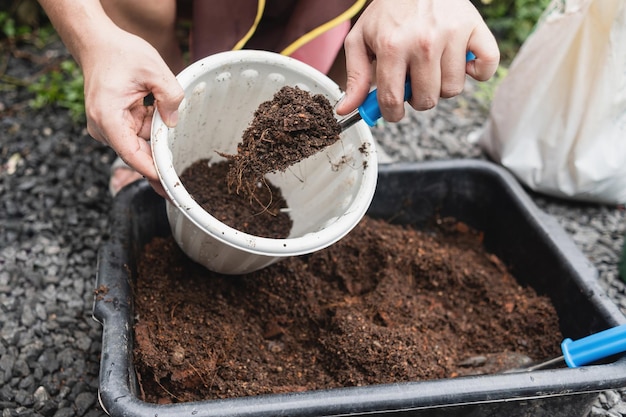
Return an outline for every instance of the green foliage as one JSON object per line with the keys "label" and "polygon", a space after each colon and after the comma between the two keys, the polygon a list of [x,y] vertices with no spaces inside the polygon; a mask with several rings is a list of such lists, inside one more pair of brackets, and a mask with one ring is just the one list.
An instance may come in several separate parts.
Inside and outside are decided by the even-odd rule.
{"label": "green foliage", "polygon": [[5,43],[9,43],[15,45],[21,42],[27,42],[33,44],[38,47],[43,47],[55,33],[36,0],[0,0],[0,42]]}
{"label": "green foliage", "polygon": [[85,117],[83,88],[84,82],[82,74],[76,62],[69,58],[57,63],[54,57],[48,58],[38,52],[44,50],[52,42],[58,40],[56,33],[43,11],[35,0],[0,0],[0,50],[6,48],[11,52],[17,51],[23,48],[29,51],[35,50],[40,51],[23,55],[28,59],[32,57],[35,66],[42,66],[41,73],[33,82],[30,76],[21,79],[5,74],[0,74],[0,80],[12,88],[27,86],[28,90],[34,94],[34,98],[30,101],[30,105],[37,109],[53,105],[68,109],[71,116],[77,122],[84,121]]}
{"label": "green foliage", "polygon": [[522,44],[532,32],[535,26],[542,14],[549,4],[551,0],[474,0],[474,3],[480,12],[489,27],[497,38],[501,53],[503,62],[510,62],[517,52]]}
{"label": "green foliage", "polygon": [[490,29],[496,37],[501,54],[501,64],[498,68],[496,73],[490,80],[476,84],[476,90],[474,96],[485,110],[489,109],[497,88],[508,72],[508,67],[522,45],[535,28],[543,14],[552,0],[472,0]]}
{"label": "green foliage", "polygon": [[35,97],[31,100],[31,106],[36,109],[42,108],[48,105],[56,105],[68,109],[73,119],[77,122],[85,120],[84,95],[83,88],[84,80],[80,69],[74,60],[69,59],[61,62],[58,68],[50,71],[44,74],[28,87],[31,92],[35,93]]}
{"label": "green foliage", "polygon": [[0,34],[4,37],[9,39],[13,39],[17,36],[18,30],[25,32],[30,31],[29,27],[22,25],[18,26],[18,25],[13,17],[9,12],[5,11],[0,11]]}
{"label": "green foliage", "polygon": [[19,24],[5,12],[0,12],[0,51],[7,45],[11,45],[15,47],[20,45],[27,44],[33,45],[35,48],[42,49],[54,40],[58,39],[54,28],[50,25],[34,28],[24,25]]}

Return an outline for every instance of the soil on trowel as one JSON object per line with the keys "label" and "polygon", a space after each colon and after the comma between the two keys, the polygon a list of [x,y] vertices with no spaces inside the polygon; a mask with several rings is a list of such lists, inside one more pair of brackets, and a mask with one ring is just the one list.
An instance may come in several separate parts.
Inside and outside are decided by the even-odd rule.
{"label": "soil on trowel", "polygon": [[285,86],[278,91],[271,100],[262,103],[255,112],[252,122],[244,132],[236,154],[232,155],[223,154],[231,164],[227,180],[229,188],[254,200],[259,189],[258,184],[266,182],[264,176],[271,172],[283,172],[292,165],[316,153],[339,140],[341,129],[329,100],[321,94],[314,95],[297,87]]}
{"label": "soil on trowel", "polygon": [[153,239],[146,247],[139,260],[135,293],[135,332],[134,355],[142,398],[148,402],[169,403],[397,382],[451,378],[464,375],[496,372],[516,367],[528,360],[545,360],[559,355],[560,334],[557,313],[547,297],[537,295],[532,288],[520,286],[497,257],[483,250],[482,234],[453,219],[440,219],[432,230],[422,231],[367,217],[345,238],[328,248],[306,256],[288,258],[264,269],[244,276],[221,276],[187,259],[171,237]]}
{"label": "soil on trowel", "polygon": [[229,164],[225,161],[212,163],[207,159],[200,159],[192,164],[181,173],[180,177],[182,184],[195,201],[206,211],[223,223],[240,231],[256,236],[278,239],[288,237],[293,222],[285,210],[287,205],[280,190],[268,181],[264,185],[257,185],[256,200],[259,204],[252,204],[244,196],[229,192],[226,179],[229,168]]}

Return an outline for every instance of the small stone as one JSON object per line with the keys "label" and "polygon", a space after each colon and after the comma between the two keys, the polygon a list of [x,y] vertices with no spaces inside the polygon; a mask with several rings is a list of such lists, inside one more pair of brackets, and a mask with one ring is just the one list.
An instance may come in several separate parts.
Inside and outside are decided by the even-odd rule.
{"label": "small stone", "polygon": [[179,345],[177,345],[173,350],[171,354],[170,362],[174,365],[181,365],[184,363],[185,357],[185,351],[183,347]]}
{"label": "small stone", "polygon": [[478,367],[484,365],[487,361],[487,357],[482,355],[478,355],[480,356],[474,356],[466,359],[459,363],[458,364],[459,366],[466,367]]}
{"label": "small stone", "polygon": [[619,401],[621,402],[616,403],[613,407],[611,407],[609,411],[619,414],[620,416],[625,415],[626,415],[626,403]]}
{"label": "small stone", "polygon": [[621,402],[621,397],[618,392],[611,390],[609,390],[602,393],[604,395],[606,408],[609,409],[613,408],[617,403]]}
{"label": "small stone", "polygon": [[50,396],[44,386],[39,386],[35,391],[33,394],[35,401],[39,401],[42,402],[46,401],[50,399]]}
{"label": "small stone", "polygon": [[8,385],[3,385],[0,389],[0,401],[7,402],[11,402],[14,398],[14,393],[12,388]]}
{"label": "small stone", "polygon": [[15,401],[19,404],[26,407],[29,406],[33,405],[34,401],[33,396],[29,393],[26,391],[22,389],[21,389],[16,392],[15,397]]}
{"label": "small stone", "polygon": [[78,416],[82,416],[94,405],[96,401],[96,397],[93,393],[89,392],[81,392],[76,398],[75,403],[77,414]]}
{"label": "small stone", "polygon": [[608,416],[608,412],[602,408],[594,405],[595,406],[592,406],[590,413],[588,417],[606,417]]}
{"label": "small stone", "polygon": [[36,402],[34,406],[34,410],[40,414],[45,417],[52,417],[58,409],[58,406],[54,400],[48,400],[43,402]]}
{"label": "small stone", "polygon": [[71,407],[64,407],[59,409],[54,413],[53,417],[74,417],[75,414],[74,411]]}

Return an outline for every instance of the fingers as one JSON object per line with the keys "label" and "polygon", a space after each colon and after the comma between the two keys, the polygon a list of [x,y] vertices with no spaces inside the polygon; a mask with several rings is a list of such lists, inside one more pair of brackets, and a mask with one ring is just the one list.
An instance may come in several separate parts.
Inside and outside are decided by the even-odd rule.
{"label": "fingers", "polygon": [[442,55],[440,67],[441,86],[440,87],[439,96],[443,98],[450,98],[459,95],[463,91],[465,83],[466,65],[466,60],[467,48],[463,42],[458,42],[447,45]]}
{"label": "fingers", "polygon": [[148,180],[153,189],[162,197],[166,199],[170,199],[169,198],[165,190],[160,181],[156,181]]}
{"label": "fingers", "polygon": [[415,109],[421,111],[430,109],[436,106],[440,94],[442,83],[442,72],[440,58],[441,52],[438,46],[433,45],[419,53],[412,55],[410,63],[406,66],[409,68],[409,76],[411,81],[412,95],[408,103]]}
{"label": "fingers", "polygon": [[172,73],[172,76],[160,83],[151,86],[151,91],[155,98],[155,103],[158,109],[159,113],[165,124],[169,127],[175,127],[178,121],[178,108],[184,97],[184,91]]}
{"label": "fingers", "polygon": [[149,101],[147,102],[145,98],[135,104],[129,109],[132,119],[136,121],[137,131],[137,136],[146,140],[150,139],[152,121],[155,108],[154,103],[150,105],[146,105]]}
{"label": "fingers", "polygon": [[131,130],[119,134],[110,144],[116,151],[119,157],[123,160],[130,166],[150,181],[158,181],[158,176],[154,164],[151,150],[149,142],[139,136]]}
{"label": "fingers", "polygon": [[496,39],[485,25],[476,28],[472,33],[468,42],[468,50],[470,50],[476,55],[476,59],[467,63],[466,68],[467,74],[478,81],[486,81],[494,75],[498,67],[500,60],[500,54]]}
{"label": "fingers", "polygon": [[346,58],[346,69],[347,77],[345,94],[341,101],[337,104],[336,109],[337,114],[344,115],[350,112],[362,104],[369,92],[372,80],[372,60],[361,34],[356,27],[346,38],[345,42]]}
{"label": "fingers", "polygon": [[[117,148],[118,156],[139,173],[146,178],[154,190],[160,195],[165,198],[168,198],[167,194],[164,189],[161,183],[155,168],[150,147],[149,142],[140,138],[136,138],[137,147],[129,146],[120,146]],[[125,143],[133,143],[129,141]]]}
{"label": "fingers", "polygon": [[404,117],[404,93],[408,64],[403,56],[396,53],[395,48],[388,48],[382,53],[377,55],[376,69],[377,89],[378,104],[384,119],[391,122],[396,122],[400,120]]}
{"label": "fingers", "polygon": [[[153,110],[144,106],[143,111],[138,107],[130,113],[138,117],[139,113],[144,121],[143,125],[138,134],[133,133],[132,129],[121,132],[116,132],[112,135],[100,130],[97,125],[88,122],[88,128],[89,134],[97,140],[111,146],[122,160],[133,169],[146,178],[155,191],[164,198],[169,198],[161,183],[155,168],[149,141],[152,116]],[[123,122],[122,118],[114,125],[121,126]]]}
{"label": "fingers", "polygon": [[[463,92],[467,74],[480,81],[488,80],[495,72],[499,63],[499,53],[495,39],[475,7],[467,0],[416,0],[410,1],[378,0],[367,7],[346,39],[345,43],[348,78],[346,95],[336,108],[337,114],[345,114],[361,105],[369,90],[367,83],[371,82],[371,63],[375,62],[375,71],[378,102],[383,118],[394,123],[404,116],[404,83],[409,76],[412,93],[408,103],[417,110],[427,110],[433,108],[440,98],[450,98]],[[465,62],[467,51],[472,51],[478,58],[469,63]]]}
{"label": "fingers", "polygon": [[172,73],[166,71],[162,77],[169,80],[154,86],[151,94],[156,98],[151,106],[144,98],[149,91],[148,87],[136,86],[133,92],[130,87],[126,89],[127,94],[122,96],[101,92],[91,96],[95,98],[87,103],[88,132],[96,139],[111,146],[122,159],[131,167],[150,181],[158,192],[163,190],[158,188],[159,179],[155,168],[149,143],[153,114],[156,105],[166,123],[174,127],[177,122],[177,109],[184,96],[184,91]]}
{"label": "fingers", "polygon": [[110,107],[103,108],[96,106],[96,110],[92,109],[87,112],[87,128],[90,135],[95,139],[108,145],[115,150],[118,155],[127,164],[149,180],[157,180],[158,178],[153,162],[150,146],[147,140],[150,136],[150,128],[152,117],[152,108],[143,106],[138,103],[127,110],[121,110]]}

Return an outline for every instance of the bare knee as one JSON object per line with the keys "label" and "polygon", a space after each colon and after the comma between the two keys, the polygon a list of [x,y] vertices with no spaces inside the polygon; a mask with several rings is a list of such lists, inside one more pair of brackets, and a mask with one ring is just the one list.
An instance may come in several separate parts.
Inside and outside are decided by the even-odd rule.
{"label": "bare knee", "polygon": [[123,29],[149,40],[152,38],[174,30],[176,21],[176,0],[135,0],[131,1],[125,0],[101,0],[101,3],[108,16],[119,26]]}
{"label": "bare knee", "polygon": [[183,68],[183,61],[176,35],[177,7],[177,0],[101,0],[104,9],[107,14],[119,27],[144,39],[157,49],[172,71],[177,72]]}

